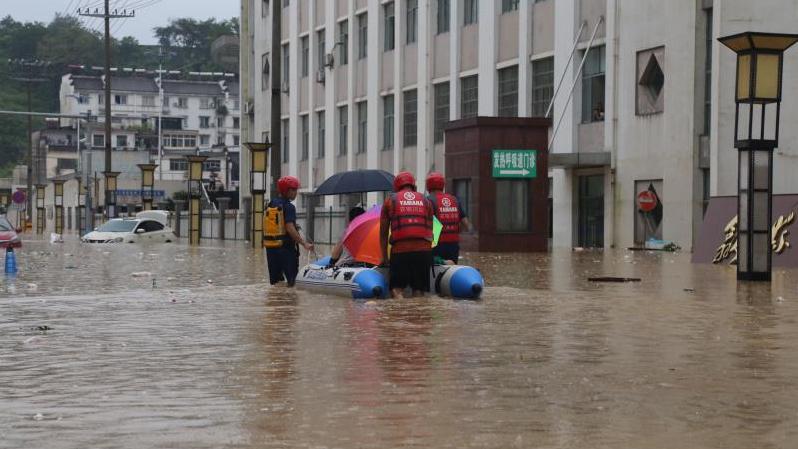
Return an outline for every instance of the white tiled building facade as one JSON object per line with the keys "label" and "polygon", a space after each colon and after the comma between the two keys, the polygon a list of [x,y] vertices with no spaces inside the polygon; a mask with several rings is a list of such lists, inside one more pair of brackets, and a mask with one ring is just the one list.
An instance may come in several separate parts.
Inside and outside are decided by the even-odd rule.
{"label": "white tiled building facade", "polygon": [[[550,171],[553,211],[552,246],[628,247],[653,237],[674,241],[691,250],[709,196],[733,194],[736,184],[735,151],[732,147],[733,122],[734,56],[713,38],[743,31],[798,32],[794,25],[798,4],[793,0],[754,2],[743,0],[449,0],[242,0],[242,101],[252,103],[251,114],[242,117],[243,141],[262,141],[269,133],[271,76],[282,77],[282,172],[299,176],[307,192],[336,171],[358,168],[381,168],[389,171],[410,170],[421,178],[430,170],[444,170],[442,128],[447,121],[472,116],[543,116],[561,78],[562,86],[554,99]],[[797,168],[794,155],[798,130],[782,125],[781,147],[776,160],[775,193],[795,192],[796,184],[788,174]],[[783,117],[798,117],[798,60],[789,54],[785,60]],[[271,1],[282,3],[282,73],[270,73]],[[662,220],[647,223],[637,211],[637,192],[653,187],[662,201]]]}

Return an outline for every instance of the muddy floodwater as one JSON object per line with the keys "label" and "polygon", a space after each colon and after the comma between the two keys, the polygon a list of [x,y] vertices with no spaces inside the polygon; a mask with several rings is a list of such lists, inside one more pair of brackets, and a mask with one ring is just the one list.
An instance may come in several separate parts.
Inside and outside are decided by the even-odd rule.
{"label": "muddy floodwater", "polygon": [[[242,243],[205,243],[199,249],[185,246],[81,245],[73,239],[61,244],[29,240],[18,254],[20,275],[0,280],[0,447],[5,448],[624,448],[797,448],[798,434],[798,272],[778,271],[771,285],[737,286],[733,267],[691,265],[688,254],[612,251],[558,252],[535,255],[466,254],[463,262],[482,269],[487,284],[482,301],[456,301],[435,297],[398,301],[361,302],[265,285],[265,258]],[[589,283],[590,276],[638,277],[641,282],[616,284]]]}

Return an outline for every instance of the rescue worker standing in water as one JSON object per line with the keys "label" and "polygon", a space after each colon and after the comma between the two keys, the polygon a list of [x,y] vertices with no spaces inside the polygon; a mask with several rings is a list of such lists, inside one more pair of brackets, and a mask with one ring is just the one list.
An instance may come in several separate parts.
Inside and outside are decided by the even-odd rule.
{"label": "rescue worker standing in water", "polygon": [[458,200],[455,196],[444,192],[445,184],[445,177],[440,173],[431,171],[426,180],[426,189],[428,193],[428,198],[433,206],[434,213],[443,226],[438,240],[438,244],[432,251],[434,257],[439,257],[445,260],[449,260],[457,264],[459,259],[460,246],[459,246],[461,226],[467,230],[471,231],[471,225]]}
{"label": "rescue worker standing in water", "polygon": [[300,184],[299,180],[292,176],[284,176],[278,180],[277,185],[279,195],[268,202],[264,219],[264,232],[263,245],[267,250],[267,256],[270,284],[274,285],[284,280],[289,287],[293,287],[298,273],[299,263],[299,245],[303,246],[307,252],[313,251],[314,245],[303,239],[296,226],[296,208],[291,202],[296,198]]}
{"label": "rescue worker standing in water", "polygon": [[[416,181],[410,172],[400,172],[394,179],[394,193],[385,200],[381,212],[380,231],[383,265],[389,264],[389,284],[394,298],[402,298],[404,289],[410,286],[414,296],[420,296],[429,289],[432,260],[431,246],[433,238],[432,226],[433,220],[433,210],[430,201],[422,194],[416,191]],[[391,247],[389,263],[388,254],[389,229]]]}

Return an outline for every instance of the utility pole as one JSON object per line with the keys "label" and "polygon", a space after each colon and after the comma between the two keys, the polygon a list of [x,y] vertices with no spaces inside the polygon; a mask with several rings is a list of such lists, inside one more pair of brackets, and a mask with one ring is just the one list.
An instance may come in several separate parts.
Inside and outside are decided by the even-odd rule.
{"label": "utility pole", "polygon": [[[31,88],[33,83],[49,81],[45,78],[35,76],[34,69],[43,69],[49,67],[50,63],[37,60],[29,60],[21,59],[19,60],[8,60],[9,64],[17,65],[23,72],[18,76],[9,78],[16,81],[24,82],[26,86],[27,104],[28,113],[32,112],[32,97]],[[27,114],[27,134],[28,140],[27,163],[27,180],[26,197],[27,201],[26,208],[26,223],[32,223],[33,172],[33,150],[32,127],[32,114]]]}
{"label": "utility pole", "polygon": [[276,184],[281,175],[282,123],[281,119],[282,71],[282,32],[281,28],[283,8],[283,2],[275,0],[271,2],[272,12],[271,61],[271,115],[270,119],[271,163],[271,195],[276,191]]}
{"label": "utility pole", "polygon": [[104,36],[105,58],[104,70],[105,78],[104,88],[105,104],[105,172],[106,178],[105,201],[105,212],[108,219],[116,217],[115,197],[115,192],[110,192],[108,176],[112,174],[112,151],[111,140],[112,136],[111,109],[111,46],[110,19],[123,19],[135,17],[135,11],[130,11],[124,10],[122,11],[114,10],[112,14],[109,7],[110,0],[104,0],[104,10],[101,14],[96,7],[92,13],[88,8],[82,11],[78,8],[78,14],[82,16],[98,18],[104,18]]}

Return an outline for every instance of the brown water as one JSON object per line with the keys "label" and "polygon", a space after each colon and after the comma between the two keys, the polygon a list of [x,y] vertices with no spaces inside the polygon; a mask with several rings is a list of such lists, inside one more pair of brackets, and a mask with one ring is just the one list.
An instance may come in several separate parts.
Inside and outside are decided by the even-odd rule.
{"label": "brown water", "polygon": [[[793,448],[798,446],[798,298],[795,272],[778,272],[771,286],[736,286],[733,268],[691,265],[687,254],[612,252],[556,252],[550,255],[468,254],[465,261],[483,270],[488,286],[481,302],[436,298],[365,303],[263,285],[264,259],[238,242],[192,249],[177,244],[160,247],[84,246],[69,240],[64,246],[30,241],[19,255],[21,274],[0,284],[0,448],[395,448]],[[585,278],[596,275],[641,277],[640,284],[594,284]]]}

